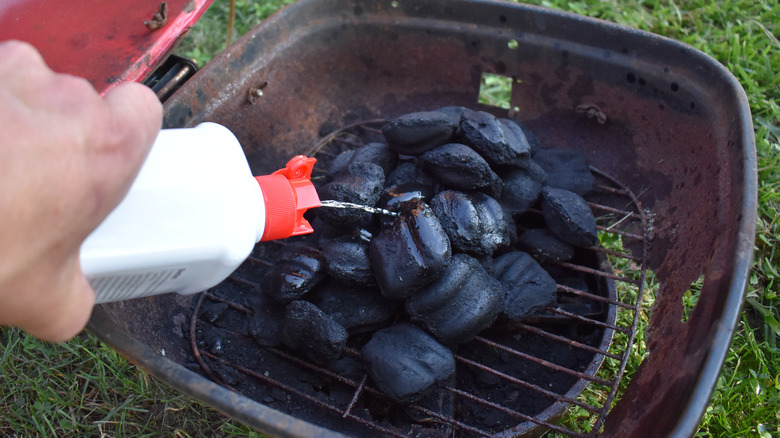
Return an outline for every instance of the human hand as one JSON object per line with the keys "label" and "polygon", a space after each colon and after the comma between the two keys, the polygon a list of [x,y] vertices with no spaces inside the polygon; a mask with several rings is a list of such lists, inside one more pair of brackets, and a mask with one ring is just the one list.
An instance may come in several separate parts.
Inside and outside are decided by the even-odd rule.
{"label": "human hand", "polygon": [[162,108],[156,96],[149,88],[137,83],[123,83],[101,97],[85,79],[53,72],[33,47],[25,43],[11,41],[0,43],[0,250],[0,325],[16,326],[41,339],[56,342],[67,340],[79,333],[87,323],[96,297],[80,269],[79,252],[82,242],[118,204],[127,192],[161,126]]}

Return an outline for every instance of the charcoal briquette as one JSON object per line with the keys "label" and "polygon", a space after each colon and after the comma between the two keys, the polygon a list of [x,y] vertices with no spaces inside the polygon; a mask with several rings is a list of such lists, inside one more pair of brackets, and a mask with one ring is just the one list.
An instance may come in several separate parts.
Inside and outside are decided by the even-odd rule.
{"label": "charcoal briquette", "polygon": [[452,253],[450,242],[444,230],[430,207],[426,203],[410,202],[403,205],[400,216],[390,222],[374,237],[369,245],[369,255],[374,273],[382,293],[386,297],[392,299],[403,299],[434,280],[445,269],[451,258]]}
{"label": "charcoal briquette", "polygon": [[561,189],[547,187],[542,190],[542,214],[550,232],[563,241],[576,246],[589,246],[594,245],[598,242],[596,221],[586,201],[576,193]]}
{"label": "charcoal briquette", "polygon": [[518,251],[512,251],[494,259],[489,265],[487,269],[493,276],[502,282],[506,289],[505,298],[504,315],[511,321],[518,322],[539,310],[554,303],[556,298],[557,285],[555,281],[539,263],[534,260],[529,254]]}
{"label": "charcoal briquette", "polygon": [[349,150],[346,150],[340,153],[332,160],[328,166],[327,171],[328,175],[332,176],[338,174],[346,168],[355,152],[354,148]]}
{"label": "charcoal briquette", "polygon": [[[541,148],[541,142],[537,136],[524,124],[514,119],[505,118],[500,120],[504,126],[504,127],[513,125],[521,129],[529,146],[531,156],[534,156]],[[513,131],[514,127],[513,127],[508,128]]]}
{"label": "charcoal briquette", "polygon": [[509,227],[514,227],[512,219],[507,217],[498,201],[481,192],[464,192],[452,190],[446,190],[435,195],[431,201],[430,205],[448,236],[454,252],[463,252],[477,256],[492,255],[497,249],[510,245]]}
{"label": "charcoal briquette", "polygon": [[514,215],[521,214],[527,210],[537,202],[547,179],[546,173],[535,162],[531,161],[527,167],[520,169],[514,169],[503,175],[503,187],[501,197],[501,204],[509,213]]}
{"label": "charcoal briquette", "polygon": [[595,178],[591,172],[584,154],[577,150],[571,150],[541,149],[534,155],[533,160],[547,173],[547,185],[554,188],[564,189],[578,194],[583,196],[591,191],[595,182]]}
{"label": "charcoal briquette", "polygon": [[457,138],[461,135],[460,122],[463,115],[474,111],[470,109],[462,106],[447,106],[436,109],[436,111],[444,114],[451,118],[453,122],[457,127],[453,134],[453,138]]}
{"label": "charcoal briquette", "polygon": [[496,198],[500,197],[503,183],[484,158],[473,149],[463,144],[455,143],[449,143],[428,151],[421,156],[422,167],[433,175],[436,180],[451,189],[467,191],[472,190],[483,191]]}
{"label": "charcoal briquette", "polygon": [[383,126],[382,132],[386,139],[391,150],[401,154],[418,155],[430,149],[448,142],[458,126],[457,121],[447,114],[436,111],[427,111],[407,114],[401,116]]}
{"label": "charcoal briquette", "polygon": [[[369,162],[350,162],[346,168],[332,178],[334,180],[317,189],[320,199],[341,201],[368,206],[372,206],[377,202],[384,186],[385,181],[384,172],[380,166]],[[322,221],[333,227],[343,229],[350,229],[360,225],[367,226],[372,219],[371,214],[358,209],[328,208],[319,208],[316,213]]]}
{"label": "charcoal briquette", "polygon": [[349,233],[332,235],[324,234],[319,241],[319,246],[322,252],[326,271],[330,276],[346,284],[368,286],[377,285],[368,255],[368,246],[372,237],[371,233],[363,229],[359,229]]}
{"label": "charcoal briquette", "polygon": [[377,388],[393,400],[402,403],[412,402],[424,396],[426,392],[437,387],[437,383],[444,381],[455,372],[455,361],[452,352],[419,327],[409,323],[399,323],[388,328],[377,331],[361,350],[367,364],[368,372]]}
{"label": "charcoal briquette", "polygon": [[216,322],[223,314],[228,308],[228,304],[220,302],[212,302],[214,303],[203,304],[201,307],[200,317],[204,320],[212,324]]}
{"label": "charcoal briquette", "polygon": [[492,166],[502,166],[523,167],[530,159],[530,146],[521,128],[515,129],[510,125],[505,125],[510,127],[509,138],[507,138],[504,124],[492,114],[482,111],[474,111],[463,114],[460,123],[461,136],[464,140],[464,143],[470,146],[478,153]]}
{"label": "charcoal briquette", "polygon": [[380,328],[390,322],[398,312],[402,302],[389,300],[383,296],[377,287],[355,287],[330,281],[317,288],[309,299],[313,303],[334,320],[341,325],[351,334],[362,333]]}
{"label": "charcoal briquette", "polygon": [[400,211],[402,205],[411,201],[418,202],[429,203],[431,199],[435,194],[435,187],[427,184],[414,181],[411,181],[387,187],[381,195],[377,205],[382,208],[395,212]]}
{"label": "charcoal briquette", "polygon": [[348,335],[346,329],[312,303],[299,299],[288,304],[285,311],[285,318],[282,333],[283,342],[286,347],[299,352],[312,361],[322,365],[328,365],[340,357],[345,347]]}
{"label": "charcoal briquette", "polygon": [[274,347],[282,344],[282,331],[285,319],[285,306],[274,299],[261,292],[253,297],[252,309],[253,313],[249,323],[249,332],[251,337],[260,345]]}
{"label": "charcoal briquette", "polygon": [[417,161],[401,161],[396,167],[387,177],[385,183],[386,188],[400,185],[413,183],[431,186],[435,188],[439,184],[436,180],[430,173],[423,170],[421,166],[418,166]]}
{"label": "charcoal briquette", "polygon": [[325,277],[325,259],[323,253],[318,249],[303,245],[291,245],[284,248],[278,262],[271,266],[262,280],[261,287],[264,293],[282,303],[286,303],[298,299],[308,292],[315,285]]}
{"label": "charcoal briquette", "polygon": [[350,162],[369,162],[380,166],[383,170],[385,175],[387,175],[395,169],[398,161],[398,157],[397,153],[391,150],[387,144],[376,142],[372,142],[354,150],[354,152],[350,158]]}
{"label": "charcoal briquette", "polygon": [[546,229],[528,229],[519,236],[518,242],[518,246],[538,260],[545,261],[554,261],[558,262],[570,260],[574,255],[574,248],[569,244],[560,240]]}
{"label": "charcoal briquette", "polygon": [[413,321],[419,324],[445,345],[452,345],[470,340],[481,331],[489,327],[504,308],[504,298],[505,288],[497,279],[490,275],[476,259],[465,254],[454,254],[448,267],[435,282],[408,298],[406,305],[407,313]]}

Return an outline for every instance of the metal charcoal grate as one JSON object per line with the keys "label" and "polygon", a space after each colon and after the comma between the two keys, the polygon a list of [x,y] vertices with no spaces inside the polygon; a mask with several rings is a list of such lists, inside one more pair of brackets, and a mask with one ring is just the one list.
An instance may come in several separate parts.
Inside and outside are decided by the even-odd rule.
{"label": "metal charcoal grate", "polygon": [[[646,278],[646,259],[652,227],[636,196],[618,181],[593,167],[598,182],[588,201],[597,219],[602,246],[579,249],[572,262],[562,262],[551,268],[582,275],[586,284],[558,284],[557,303],[521,323],[498,323],[455,351],[456,374],[436,392],[411,405],[398,405],[373,387],[361,364],[360,346],[366,339],[351,337],[343,359],[327,369],[284,349],[258,346],[251,338],[247,329],[253,315],[251,301],[268,266],[274,261],[280,242],[259,245],[244,265],[226,282],[199,296],[190,324],[190,344],[200,370],[212,380],[267,405],[316,424],[345,433],[366,436],[500,436],[538,435],[548,430],[569,436],[590,436],[598,433],[619,393],[639,323]],[[308,152],[321,160],[320,168],[341,151],[358,147],[381,135],[381,119],[352,124],[328,135]]]}

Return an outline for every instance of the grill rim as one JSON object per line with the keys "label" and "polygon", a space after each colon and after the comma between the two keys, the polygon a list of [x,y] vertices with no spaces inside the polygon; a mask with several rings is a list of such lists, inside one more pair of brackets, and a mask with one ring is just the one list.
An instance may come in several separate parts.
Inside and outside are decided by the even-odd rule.
{"label": "grill rim", "polygon": [[[738,318],[752,259],[756,217],[757,185],[755,143],[751,127],[750,113],[745,94],[734,77],[719,63],[687,45],[654,35],[617,25],[570,14],[549,11],[543,8],[531,8],[513,4],[511,7],[533,11],[549,18],[557,15],[569,20],[573,18],[578,22],[573,24],[587,23],[590,28],[612,30],[613,36],[629,32],[636,43],[648,44],[650,38],[660,46],[670,46],[684,54],[677,57],[691,56],[694,61],[719,74],[718,79],[726,82],[720,84],[729,103],[736,97],[733,126],[736,132],[734,138],[742,155],[734,167],[740,170],[739,191],[734,214],[740,218],[730,238],[739,242],[734,251],[729,251],[728,262],[730,269],[723,274],[729,281],[723,284],[724,293],[719,298],[726,302],[716,316],[720,322],[712,337],[707,339],[706,352],[699,369],[695,369],[694,392],[685,394],[685,400],[674,405],[679,405],[671,417],[673,432],[676,436],[688,436],[694,432],[712,392],[727,352]],[[197,119],[213,108],[195,105],[191,109],[180,106],[166,108],[166,125],[178,126],[182,123],[196,124],[196,120],[182,116],[182,110]],[[92,330],[101,338],[118,339],[117,333],[126,331],[127,325],[114,323],[104,327],[114,331],[103,336],[101,332]],[[117,308],[109,307],[107,313],[97,308],[92,318],[117,318]],[[638,418],[627,418],[624,427],[630,430],[653,419]],[[178,370],[169,368],[170,374],[163,374],[163,380],[177,388]],[[268,426],[242,420],[241,416],[231,415],[261,430]],[[110,340],[105,342],[121,352],[122,346]],[[214,397],[200,398],[210,404],[218,404]],[[316,2],[302,0],[296,7]],[[168,361],[168,367],[176,362]],[[223,406],[221,410],[229,410]]]}

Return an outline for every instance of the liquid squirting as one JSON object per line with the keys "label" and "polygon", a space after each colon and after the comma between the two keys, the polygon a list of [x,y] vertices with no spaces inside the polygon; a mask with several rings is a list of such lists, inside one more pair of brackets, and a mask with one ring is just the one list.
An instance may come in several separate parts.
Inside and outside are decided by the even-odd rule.
{"label": "liquid squirting", "polygon": [[320,200],[320,207],[325,207],[347,209],[356,209],[365,211],[374,214],[381,214],[396,217],[400,214],[385,209],[374,207],[372,207],[343,201],[329,200]]}

